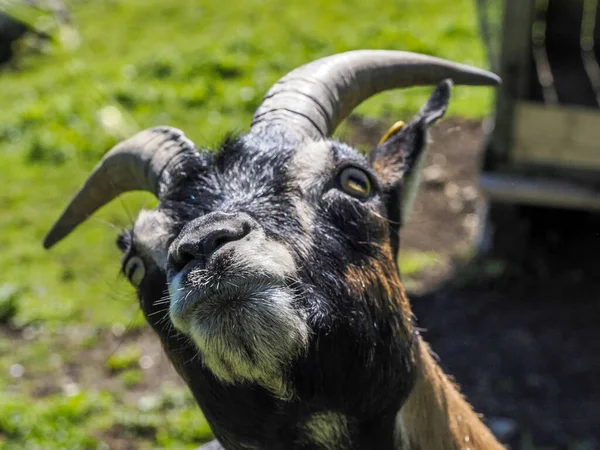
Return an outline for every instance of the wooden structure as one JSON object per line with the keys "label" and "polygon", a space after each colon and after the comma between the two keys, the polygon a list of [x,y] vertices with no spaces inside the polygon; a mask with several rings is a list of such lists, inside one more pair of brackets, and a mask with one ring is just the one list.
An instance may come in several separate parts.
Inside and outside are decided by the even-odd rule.
{"label": "wooden structure", "polygon": [[[478,0],[481,28],[490,53],[492,67],[503,79],[503,84],[498,91],[495,114],[488,132],[482,173],[480,179],[481,188],[493,201],[592,210],[600,210],[600,63],[600,0],[500,0],[495,3],[496,11],[490,10],[491,0]],[[495,29],[489,14],[496,16],[498,25]]]}

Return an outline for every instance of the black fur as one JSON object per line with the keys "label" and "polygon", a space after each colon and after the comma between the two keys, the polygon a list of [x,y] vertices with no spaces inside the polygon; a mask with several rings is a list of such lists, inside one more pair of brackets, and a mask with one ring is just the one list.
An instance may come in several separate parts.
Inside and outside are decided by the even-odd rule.
{"label": "black fur", "polygon": [[[390,274],[396,270],[395,263],[385,251],[390,245],[388,216],[396,220],[390,199],[399,187],[380,185],[367,160],[349,146],[331,141],[334,167],[306,193],[301,192],[294,180],[293,158],[303,145],[281,130],[271,130],[262,134],[228,138],[217,152],[200,151],[197,158],[184,160],[168,191],[161,196],[159,207],[175,221],[174,240],[185,225],[196,218],[215,211],[245,213],[260,225],[268,237],[281,243],[292,252],[298,271],[291,288],[296,295],[298,307],[306,311],[311,334],[308,351],[285,369],[284,377],[294,391],[293,400],[281,400],[262,387],[252,384],[227,385],[217,380],[205,366],[194,344],[171,325],[165,305],[158,301],[167,294],[167,275],[151,261],[146,261],[147,273],[138,291],[141,307],[149,323],[159,336],[168,355],[179,373],[189,386],[222,446],[227,449],[255,448],[277,450],[317,448],[306,436],[301,426],[315,413],[332,412],[344,415],[348,419],[350,449],[394,449],[394,424],[396,415],[413,387],[414,375],[410,318],[403,317],[400,299],[391,298],[379,279],[367,279],[365,290],[358,290],[349,285],[346,275],[349,267],[369,267],[375,262],[387,262]],[[377,149],[377,153],[403,152],[402,160],[407,162],[424,144],[424,130],[431,115],[425,107],[423,114],[394,140]],[[363,168],[374,181],[373,192],[367,200],[353,198],[339,189],[335,181],[340,168],[348,164]],[[315,213],[310,231],[304,229],[293,205],[299,201],[308,203]],[[136,253],[130,231],[118,240],[126,259]],[[397,169],[404,172],[410,168],[409,164]]]}

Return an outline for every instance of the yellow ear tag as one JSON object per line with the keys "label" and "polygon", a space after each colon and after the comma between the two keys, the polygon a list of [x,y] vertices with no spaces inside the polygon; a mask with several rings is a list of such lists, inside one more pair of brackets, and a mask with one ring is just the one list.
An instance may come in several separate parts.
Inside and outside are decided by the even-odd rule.
{"label": "yellow ear tag", "polygon": [[402,130],[405,125],[406,124],[402,121],[397,121],[399,122],[394,123],[380,140],[378,145],[382,144],[386,141],[393,135]]}

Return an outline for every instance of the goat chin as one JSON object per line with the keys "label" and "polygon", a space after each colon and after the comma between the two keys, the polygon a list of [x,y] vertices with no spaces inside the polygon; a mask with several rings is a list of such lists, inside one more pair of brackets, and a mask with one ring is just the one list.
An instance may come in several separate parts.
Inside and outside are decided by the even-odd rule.
{"label": "goat chin", "polygon": [[211,296],[198,303],[190,319],[188,333],[197,347],[207,368],[221,381],[232,384],[250,382],[263,386],[279,398],[286,399],[293,397],[293,393],[285,382],[284,372],[291,363],[307,349],[309,331],[305,319],[301,317],[301,312],[293,306],[294,296],[286,287],[269,287],[248,285],[239,288],[238,292]]}

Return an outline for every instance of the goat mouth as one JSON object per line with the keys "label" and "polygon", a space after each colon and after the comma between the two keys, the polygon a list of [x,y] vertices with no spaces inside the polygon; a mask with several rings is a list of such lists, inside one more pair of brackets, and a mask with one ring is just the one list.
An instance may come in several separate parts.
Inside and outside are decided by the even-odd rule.
{"label": "goat mouth", "polygon": [[181,273],[175,276],[169,283],[169,289],[171,298],[169,311],[171,319],[176,328],[185,333],[189,333],[193,322],[198,318],[214,320],[222,319],[233,314],[244,315],[250,304],[261,302],[267,292],[287,290],[285,283],[272,277],[262,276],[219,276],[213,275],[197,276]]}

